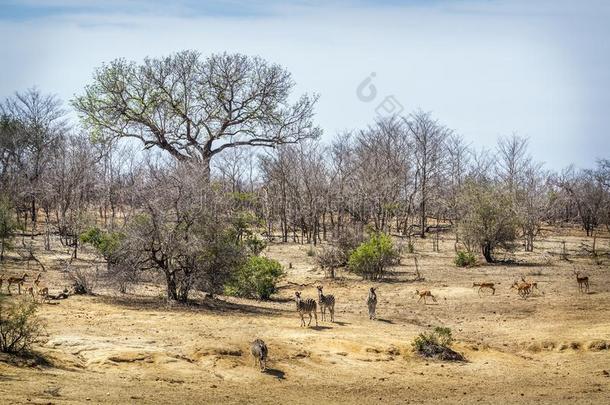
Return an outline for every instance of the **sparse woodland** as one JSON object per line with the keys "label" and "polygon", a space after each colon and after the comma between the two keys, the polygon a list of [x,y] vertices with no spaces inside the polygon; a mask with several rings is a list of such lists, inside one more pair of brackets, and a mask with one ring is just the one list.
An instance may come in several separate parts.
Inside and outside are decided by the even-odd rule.
{"label": "sparse woodland", "polygon": [[[294,81],[287,69],[260,58],[228,53],[211,55],[185,50],[162,58],[151,57],[142,61],[112,60],[96,69],[88,85],[70,100],[62,100],[40,88],[22,89],[0,101],[0,352],[24,354],[23,361],[0,354],[0,373],[12,364],[63,368],[51,377],[43,371],[46,389],[32,398],[57,398],[66,387],[66,398],[88,401],[80,392],[83,373],[88,373],[95,402],[157,401],[214,402],[268,402],[271,397],[301,401],[301,386],[318,387],[308,399],[328,400],[327,384],[334,386],[331,402],[376,402],[389,393],[402,400],[444,400],[471,389],[491,403],[500,389],[506,401],[571,398],[571,388],[604,378],[552,357],[529,361],[533,355],[550,350],[554,357],[587,350],[590,368],[606,363],[600,352],[610,348],[607,338],[607,264],[610,223],[610,159],[592,153],[590,167],[550,170],[528,150],[528,139],[515,134],[500,137],[492,150],[473,143],[425,110],[378,119],[367,127],[335,134],[322,134],[315,117],[317,94],[296,94]],[[268,378],[269,393],[250,389],[261,382],[243,358],[249,350]],[[547,385],[546,371],[573,373],[560,387]],[[3,391],[0,374],[0,393],[15,402],[31,388],[15,383],[16,391]],[[420,358],[473,363],[430,365]],[[540,390],[522,388],[523,381],[541,381]],[[379,379],[363,394],[363,376]],[[32,347],[43,348],[45,362],[31,353]],[[310,320],[311,328],[298,328],[299,317]],[[185,398],[182,383],[191,384],[192,396]],[[331,323],[316,316],[328,308]],[[488,364],[485,385],[480,374]],[[592,398],[605,396],[601,387]]]}
{"label": "sparse woodland", "polygon": [[[107,262],[107,271],[125,283],[142,272],[157,272],[166,283],[168,299],[186,301],[192,290],[218,294],[250,253],[246,246],[260,238],[305,244],[335,244],[347,235],[388,234],[410,241],[414,238],[437,238],[449,229],[455,236],[455,250],[481,254],[487,262],[495,262],[497,249],[533,251],[543,224],[582,226],[588,237],[610,226],[610,160],[598,159],[594,168],[550,171],[528,153],[528,140],[515,135],[500,138],[495,150],[480,149],[424,111],[381,119],[365,128],[321,139],[314,114],[317,96],[294,94],[291,73],[262,59],[235,54],[203,55],[188,50],[163,58],[147,58],[143,63],[115,60],[97,69],[90,84],[68,104],[36,88],[17,92],[1,103],[0,152],[0,237],[2,254],[18,242],[27,246],[29,238],[42,237],[48,250],[52,234],[77,258],[83,235],[94,229],[111,242],[96,246]],[[79,114],[79,124],[67,119],[70,110]]]}

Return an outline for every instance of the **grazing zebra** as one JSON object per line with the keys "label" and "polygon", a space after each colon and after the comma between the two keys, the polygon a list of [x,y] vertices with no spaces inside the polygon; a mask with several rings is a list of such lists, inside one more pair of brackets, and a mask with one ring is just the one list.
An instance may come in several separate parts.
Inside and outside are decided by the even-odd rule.
{"label": "grazing zebra", "polygon": [[372,287],[371,286],[368,296],[367,300],[367,304],[369,315],[369,319],[376,319],[376,310],[377,300],[376,291],[375,293],[376,288]]}
{"label": "grazing zebra", "polygon": [[254,366],[258,365],[261,371],[266,371],[266,361],[268,353],[267,347],[264,341],[260,339],[256,339],[251,345],[251,353],[254,359]]}
{"label": "grazing zebra", "polygon": [[322,321],[325,321],[325,316],[327,307],[330,313],[331,322],[334,322],[334,313],[335,299],[333,295],[323,295],[323,286],[318,286],[318,298],[319,296],[318,302],[320,306],[321,316]]}
{"label": "grazing zebra", "polygon": [[306,326],[310,326],[312,318],[312,313],[315,318],[316,326],[318,326],[317,315],[317,307],[315,299],[308,298],[304,300],[301,299],[301,292],[295,292],[296,308],[301,318],[301,326],[305,326],[304,314],[307,313],[309,316],[309,322]]}

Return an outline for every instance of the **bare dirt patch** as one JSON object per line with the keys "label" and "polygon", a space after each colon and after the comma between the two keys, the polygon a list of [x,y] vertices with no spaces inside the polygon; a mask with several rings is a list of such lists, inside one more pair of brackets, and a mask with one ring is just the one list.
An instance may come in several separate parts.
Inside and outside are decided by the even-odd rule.
{"label": "bare dirt patch", "polygon": [[[441,244],[441,253],[431,253],[430,240],[416,241],[420,270],[425,280],[415,281],[413,260],[406,256],[391,282],[372,283],[378,288],[378,321],[369,321],[365,301],[369,284],[341,271],[337,280],[325,280],[304,246],[279,244],[270,246],[263,254],[293,265],[274,300],[267,302],[220,297],[217,301],[200,297],[192,307],[167,306],[160,297],[162,287],[152,284],[143,285],[124,297],[101,287],[97,297],[73,296],[54,305],[44,305],[40,312],[46,323],[46,337],[35,349],[46,362],[16,362],[4,357],[0,358],[0,398],[2,403],[158,403],[178,401],[184,403],[271,403],[328,401],[350,403],[403,402],[498,403],[606,403],[610,397],[608,373],[610,356],[610,272],[606,266],[595,265],[587,257],[576,257],[569,263],[555,259],[546,262],[542,258],[561,244],[551,237],[539,245],[539,253],[517,255],[516,260],[529,264],[481,266],[463,269],[453,266],[452,242]],[[440,325],[450,327],[456,340],[454,349],[465,356],[468,362],[450,363],[419,357],[412,352],[411,341],[420,333]],[[306,297],[316,297],[315,285],[319,282],[337,298],[335,323],[320,322],[318,328],[302,328],[291,297],[297,289]],[[56,261],[63,253],[40,255],[50,270],[42,276],[54,292],[62,289],[67,282]],[[264,339],[269,348],[268,372],[260,373],[249,354],[249,342],[258,337]],[[523,276],[537,280],[541,291],[523,300],[510,287],[513,280]],[[580,294],[571,270],[575,261],[587,269],[593,294]],[[489,281],[497,283],[497,294],[477,293],[471,282]],[[429,288],[437,297],[438,303],[417,303],[416,289]],[[9,260],[7,272],[22,272],[21,263]],[[582,237],[560,236],[576,246]]]}

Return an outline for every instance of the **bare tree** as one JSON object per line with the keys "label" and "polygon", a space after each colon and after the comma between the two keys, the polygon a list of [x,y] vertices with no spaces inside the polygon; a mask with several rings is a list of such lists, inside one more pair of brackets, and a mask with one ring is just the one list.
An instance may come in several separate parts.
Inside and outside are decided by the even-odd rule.
{"label": "bare tree", "polygon": [[428,205],[438,190],[439,182],[439,177],[441,173],[444,156],[444,141],[451,133],[451,131],[434,120],[429,113],[419,111],[412,114],[404,121],[413,140],[414,144],[414,151],[417,168],[416,175],[419,179],[418,183],[419,193],[420,237],[425,237],[428,210]]}
{"label": "bare tree", "polygon": [[528,139],[520,137],[514,134],[510,137],[503,137],[498,140],[496,172],[499,179],[508,189],[510,193],[514,196],[519,183],[524,177],[527,168],[531,163],[531,158],[528,153]]}
{"label": "bare tree", "polygon": [[27,185],[26,197],[28,201],[30,217],[35,228],[37,221],[37,201],[40,195],[39,180],[42,174],[48,165],[49,155],[66,129],[65,113],[59,99],[53,95],[44,95],[35,87],[22,92],[17,92],[13,97],[9,97],[0,107],[0,113],[11,120],[13,125],[12,132],[14,146],[19,144],[20,148],[16,148],[12,151],[21,155],[14,156],[15,162],[18,166],[18,171],[24,178]]}
{"label": "bare tree", "polygon": [[292,105],[288,100],[294,87],[290,73],[280,66],[256,57],[250,57],[238,54],[216,54],[203,59],[197,51],[184,51],[162,58],[146,58],[143,64],[117,59],[95,71],[93,83],[85,88],[84,94],[73,99],[73,105],[83,118],[83,123],[97,135],[122,138],[128,137],[140,140],[145,148],[158,147],[181,161],[198,161],[209,171],[211,158],[225,149],[243,146],[256,146],[271,147],[318,136],[320,130],[312,123],[313,109],[318,96],[303,95]]}
{"label": "bare tree", "polygon": [[585,231],[588,236],[592,236],[594,231],[604,216],[605,202],[607,198],[607,193],[604,188],[603,177],[597,176],[595,170],[583,170],[576,172],[572,166],[564,171],[558,180],[559,185],[567,194],[576,207],[578,216]]}

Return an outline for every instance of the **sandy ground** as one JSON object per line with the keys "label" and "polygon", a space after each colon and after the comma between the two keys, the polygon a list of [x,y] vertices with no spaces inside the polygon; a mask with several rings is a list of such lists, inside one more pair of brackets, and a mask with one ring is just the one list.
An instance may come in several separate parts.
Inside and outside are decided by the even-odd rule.
{"label": "sandy ground", "polygon": [[[519,265],[483,265],[463,270],[452,265],[453,245],[449,239],[441,243],[441,253],[432,253],[431,240],[417,241],[416,252],[424,280],[415,281],[412,255],[405,254],[392,282],[368,283],[340,271],[338,280],[327,280],[308,255],[306,246],[272,244],[264,254],[292,265],[276,299],[270,303],[227,298],[199,300],[190,307],[168,306],[158,297],[163,291],[154,285],[138,286],[138,294],[119,295],[100,285],[98,297],[74,297],[41,307],[40,313],[46,324],[46,336],[34,349],[42,359],[15,364],[15,359],[0,356],[0,403],[277,403],[326,401],[333,403],[475,403],[609,403],[610,397],[610,259],[606,255],[600,264],[587,257],[575,257],[581,243],[591,243],[590,238],[555,233],[536,245],[536,252],[516,254]],[[469,360],[464,363],[450,363],[421,359],[410,351],[413,337],[438,325],[450,326],[457,341],[453,347]],[[302,328],[291,297],[297,289],[306,297],[314,297],[318,282],[337,299],[336,323],[319,321],[319,327]],[[58,261],[65,253],[40,254],[49,269],[42,278],[56,293],[67,283]],[[249,342],[258,337],[266,341],[270,351],[269,371],[262,373],[255,368],[248,352]],[[537,280],[541,291],[524,301],[509,286],[520,276]],[[365,298],[370,285],[378,286],[378,321],[370,321],[366,314]],[[591,278],[591,294],[580,294],[571,266],[583,267]],[[480,295],[471,287],[474,280],[499,283],[495,296],[487,292]],[[439,302],[418,303],[413,291],[430,288]],[[560,241],[567,240],[573,262],[559,261]],[[27,267],[24,263],[9,259],[4,273],[20,273]],[[609,239],[597,239],[598,249],[609,250]],[[30,264],[29,274],[36,275],[35,264]]]}

